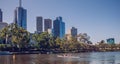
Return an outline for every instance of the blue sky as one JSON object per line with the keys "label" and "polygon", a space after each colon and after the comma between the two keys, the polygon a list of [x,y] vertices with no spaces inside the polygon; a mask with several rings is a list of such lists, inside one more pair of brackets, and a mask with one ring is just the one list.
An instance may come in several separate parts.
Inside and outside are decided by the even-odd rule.
{"label": "blue sky", "polygon": [[[27,9],[27,27],[28,31],[33,32],[36,30],[36,16],[43,16],[43,18],[51,18],[53,20],[58,16],[62,16],[63,18],[63,20],[66,24],[66,31],[72,27],[73,26],[77,28],[78,28],[78,33],[86,33],[91,37],[91,41],[93,42],[97,42],[101,40],[107,40],[105,39],[114,37],[116,42],[120,42],[120,8],[120,0],[23,0],[22,6],[26,9]],[[15,8],[19,6],[19,0],[0,0],[0,8],[2,9],[4,17],[4,22],[11,23],[13,22],[14,18],[14,12]]]}

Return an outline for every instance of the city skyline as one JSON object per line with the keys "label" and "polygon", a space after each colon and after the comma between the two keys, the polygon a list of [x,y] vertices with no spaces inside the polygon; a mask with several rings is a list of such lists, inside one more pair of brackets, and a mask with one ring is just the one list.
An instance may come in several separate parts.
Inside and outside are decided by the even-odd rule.
{"label": "city skyline", "polygon": [[[30,0],[27,0],[23,1],[23,7],[27,9],[28,13],[27,16],[28,14],[27,20],[28,18],[28,31],[32,32],[36,31],[36,16],[41,16],[45,18],[51,18],[53,20],[58,16],[62,16],[63,18],[63,20],[66,24],[66,31],[67,33],[68,29],[74,26],[77,28],[78,28],[78,33],[86,33],[91,36],[91,41],[96,43],[97,42],[101,40],[106,40],[108,38],[115,38],[115,39],[117,43],[120,42],[120,32],[119,28],[120,22],[120,1],[118,0],[90,0],[92,1],[87,0],[83,1],[83,0],[65,0],[67,1],[61,0],[51,0],[53,1],[45,0],[38,0],[34,1]],[[0,8],[2,9],[3,15],[3,22],[12,23],[14,18],[14,9],[18,6],[19,0],[10,0],[12,1],[6,0],[1,0],[0,3]],[[6,3],[9,5],[4,4]],[[7,3],[8,1],[10,3]]]}

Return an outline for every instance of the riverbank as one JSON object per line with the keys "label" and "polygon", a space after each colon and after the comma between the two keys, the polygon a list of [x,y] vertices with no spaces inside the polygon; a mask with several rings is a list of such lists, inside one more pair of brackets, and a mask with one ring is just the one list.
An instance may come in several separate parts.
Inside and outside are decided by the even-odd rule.
{"label": "riverbank", "polygon": [[20,55],[33,54],[55,54],[68,53],[82,53],[95,52],[120,52],[120,51],[88,51],[84,52],[86,51],[82,52],[58,52],[60,53],[56,52],[47,52],[35,51],[34,52],[28,51],[15,52],[4,51],[0,51],[0,55]]}

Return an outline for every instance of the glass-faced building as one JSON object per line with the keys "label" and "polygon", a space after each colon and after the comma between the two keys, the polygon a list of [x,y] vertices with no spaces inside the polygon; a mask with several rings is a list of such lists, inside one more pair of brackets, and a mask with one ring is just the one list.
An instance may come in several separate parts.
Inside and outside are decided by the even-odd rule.
{"label": "glass-faced building", "polygon": [[2,10],[0,8],[0,22],[2,22]]}
{"label": "glass-faced building", "polygon": [[27,10],[22,7],[21,6],[21,0],[20,1],[20,6],[16,8],[14,14],[15,12],[15,23],[19,26],[27,30]]}
{"label": "glass-faced building", "polygon": [[69,32],[70,35],[71,33],[72,37],[76,37],[77,35],[77,28],[73,27],[72,27]]}
{"label": "glass-faced building", "polygon": [[65,24],[62,19],[62,17],[57,17],[56,20],[54,20],[53,24],[54,36],[57,37],[63,38],[65,35]]}
{"label": "glass-faced building", "polygon": [[113,38],[109,38],[108,40],[107,38],[107,43],[110,44],[115,44],[115,39]]}

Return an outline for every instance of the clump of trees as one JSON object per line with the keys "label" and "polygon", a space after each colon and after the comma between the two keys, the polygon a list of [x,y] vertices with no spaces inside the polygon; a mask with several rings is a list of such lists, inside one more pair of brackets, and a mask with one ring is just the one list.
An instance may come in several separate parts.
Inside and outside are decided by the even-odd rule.
{"label": "clump of trees", "polygon": [[81,34],[77,34],[79,35],[77,36],[80,42],[91,44],[93,43],[90,41],[90,36],[86,33],[79,33]]}
{"label": "clump of trees", "polygon": [[[62,39],[58,37],[55,37],[47,32],[39,33],[41,34],[35,33],[31,35],[30,34],[29,32],[24,29],[20,27],[15,24],[11,24],[1,30],[0,33],[0,50],[16,51],[18,50],[19,51],[27,50],[29,51],[33,50],[31,51],[37,51],[35,50],[42,52],[52,52],[57,53],[61,52],[65,53],[70,52],[82,52],[97,51],[120,51],[120,44],[111,44],[113,45],[105,43],[105,41],[103,40],[97,44],[93,45],[91,41],[90,40],[90,35],[89,37],[86,33],[80,34],[78,35],[79,39],[78,41],[77,39],[73,37],[72,36],[70,40],[68,40],[65,38]],[[33,40],[33,45],[29,44],[32,43],[29,41]]]}
{"label": "clump of trees", "polygon": [[71,40],[67,40],[66,38],[60,39],[59,37],[55,37],[51,35],[46,32],[44,32],[40,34],[33,34],[32,38],[36,43],[35,42],[36,48],[40,49],[38,50],[43,50],[57,52],[79,52],[92,51],[92,50],[96,51],[95,45],[94,47],[93,45],[86,43],[84,43],[77,41],[77,39],[73,37],[72,36]]}
{"label": "clump of trees", "polygon": [[104,42],[106,41],[102,40],[99,42],[97,42],[99,43],[95,45],[98,49],[99,47],[99,51],[120,51],[120,44],[108,44]]}
{"label": "clump of trees", "polygon": [[7,49],[8,46],[12,48],[15,47],[20,49],[21,48],[27,47],[28,43],[29,45],[30,37],[30,33],[24,29],[20,27],[15,24],[11,24],[1,30],[0,33],[0,43],[2,46],[0,47],[6,47]]}
{"label": "clump of trees", "polygon": [[55,42],[53,37],[49,34],[46,32],[42,32],[44,33],[38,34],[37,33],[32,35],[32,39],[35,41],[34,45],[35,43],[35,47],[37,47],[39,49],[49,49],[53,48],[54,45],[55,47],[55,43],[53,42]]}
{"label": "clump of trees", "polygon": [[90,38],[86,33],[82,34],[79,34],[78,38],[79,36],[79,42],[76,38],[72,37],[71,36],[71,40],[67,40],[66,38],[61,39],[57,37],[54,37],[46,32],[44,32],[40,34],[33,34],[33,40],[37,43],[37,47],[41,50],[45,49],[43,50],[45,50],[61,52],[82,52],[97,51],[120,51],[120,44],[108,44],[104,42],[106,41],[103,40],[100,42],[94,45],[92,43],[90,40]]}

